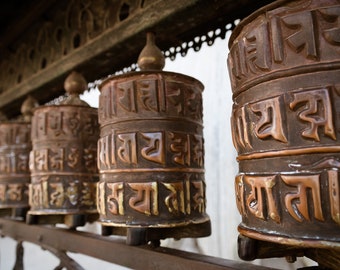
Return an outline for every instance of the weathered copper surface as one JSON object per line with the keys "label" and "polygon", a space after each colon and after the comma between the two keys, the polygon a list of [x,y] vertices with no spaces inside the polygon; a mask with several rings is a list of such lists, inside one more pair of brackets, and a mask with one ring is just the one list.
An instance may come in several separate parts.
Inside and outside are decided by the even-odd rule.
{"label": "weathered copper surface", "polygon": [[228,60],[234,103],[232,115],[233,141],[238,152],[239,172],[235,180],[236,195],[238,208],[242,216],[242,222],[239,227],[240,233],[251,238],[305,247],[340,248],[340,242],[340,131],[339,127],[340,103],[340,2],[335,0],[306,0],[304,1],[278,1],[261,9],[239,24],[232,35]]}
{"label": "weathered copper surface", "polygon": [[[81,84],[80,88],[86,87],[86,82],[79,82],[78,75],[72,74],[65,83],[65,87],[69,94],[69,96],[62,105],[42,106],[36,109],[32,121],[32,150],[30,156],[30,166],[32,181],[29,191],[30,207],[29,215],[68,214],[83,214],[96,212],[96,202],[95,198],[96,190],[96,183],[98,180],[97,159],[97,141],[99,137],[99,131],[97,109],[90,107],[79,99],[77,89]],[[76,89],[73,88],[75,83]]]}
{"label": "weathered copper surface", "polygon": [[[204,159],[202,113],[202,97],[203,85],[195,79],[181,74],[156,70],[135,72],[110,78],[103,82],[100,88],[99,121],[101,128],[100,139],[98,145],[98,165],[100,173],[100,181],[98,185],[98,207],[102,224],[111,226],[157,228],[171,228],[193,224],[210,223],[205,210],[206,206],[204,172]],[[147,63],[145,69],[160,68],[165,65],[161,59],[146,56],[142,53],[138,63],[146,63],[148,59],[154,59],[158,64]],[[210,227],[202,234],[210,235]],[[202,236],[197,234],[193,229],[192,236]]]}
{"label": "weathered copper surface", "polygon": [[28,163],[29,157],[29,153],[32,147],[31,140],[31,112],[35,105],[35,101],[29,96],[22,105],[22,110],[23,114],[22,119],[18,119],[17,121],[6,121],[0,122],[0,209],[13,209],[17,208],[26,209],[28,208],[28,185],[30,182],[30,173]]}

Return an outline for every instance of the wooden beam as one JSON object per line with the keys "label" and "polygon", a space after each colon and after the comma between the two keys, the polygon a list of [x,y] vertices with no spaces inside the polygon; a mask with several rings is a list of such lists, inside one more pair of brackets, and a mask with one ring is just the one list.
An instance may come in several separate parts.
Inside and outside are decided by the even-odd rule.
{"label": "wooden beam", "polygon": [[159,269],[166,270],[186,269],[187,270],[269,270],[274,268],[253,265],[248,263],[229,260],[167,248],[160,247],[144,246],[129,246],[120,238],[110,237],[106,237],[90,233],[46,226],[27,225],[26,223],[8,219],[0,218],[0,226],[1,234],[12,238],[18,241],[27,241],[49,249],[54,249],[60,251],[67,251],[86,255],[112,263],[117,264],[134,269],[147,270]]}
{"label": "wooden beam", "polygon": [[[193,40],[198,35],[206,34],[208,30],[213,30],[247,14],[271,1],[267,0],[250,1],[250,0],[238,2],[233,0],[214,1],[198,0],[173,0],[170,5],[168,1],[157,0],[155,1],[144,1],[144,6],[127,18],[91,38],[81,46],[69,52],[64,56],[56,57],[43,68],[23,79],[20,83],[16,83],[0,94],[0,108],[10,118],[20,113],[21,104],[27,95],[31,94],[42,103],[46,102],[63,93],[63,81],[72,70],[76,70],[82,73],[89,82],[104,77],[136,62],[138,55],[145,43],[145,32],[149,30],[155,31],[157,36],[157,43],[163,51],[187,41]],[[28,35],[33,36],[37,33],[28,31]]]}

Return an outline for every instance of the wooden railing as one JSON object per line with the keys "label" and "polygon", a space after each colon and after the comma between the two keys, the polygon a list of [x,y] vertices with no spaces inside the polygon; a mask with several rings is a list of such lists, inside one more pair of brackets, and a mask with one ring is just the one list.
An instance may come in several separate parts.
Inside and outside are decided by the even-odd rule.
{"label": "wooden railing", "polygon": [[14,239],[18,242],[16,263],[14,269],[19,270],[24,269],[22,254],[23,250],[22,242],[29,242],[38,245],[54,254],[60,260],[60,264],[54,269],[59,269],[78,270],[83,269],[79,264],[68,256],[67,252],[79,253],[109,262],[134,269],[147,270],[155,270],[157,269],[168,270],[242,270],[246,269],[251,270],[268,270],[273,269],[244,262],[228,260],[224,259],[157,246],[151,244],[142,246],[128,246],[121,237],[110,236],[109,237],[87,232],[54,227],[43,225],[28,225],[24,222],[7,218],[0,218],[0,227],[1,235],[10,237]]}

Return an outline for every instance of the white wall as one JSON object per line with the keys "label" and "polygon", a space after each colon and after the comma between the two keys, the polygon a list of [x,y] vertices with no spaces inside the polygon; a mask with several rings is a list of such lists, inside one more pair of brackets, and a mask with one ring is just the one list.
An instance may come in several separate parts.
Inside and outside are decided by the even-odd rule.
{"label": "white wall", "polygon": [[[205,86],[203,97],[204,114],[205,158],[207,193],[207,211],[210,216],[212,224],[212,236],[198,240],[186,239],[180,241],[168,240],[162,241],[162,245],[173,247],[195,252],[201,252],[207,255],[220,257],[239,261],[237,254],[237,226],[240,221],[240,216],[236,208],[234,192],[234,177],[238,170],[235,151],[232,144],[230,124],[230,119],[232,100],[226,61],[228,51],[227,46],[227,39],[223,40],[218,39],[212,47],[204,45],[199,53],[190,50],[187,56],[183,58],[179,56],[173,62],[167,59],[164,70],[182,73],[194,77],[202,82]],[[56,259],[36,246],[25,244],[25,256],[26,270],[52,269],[59,263]],[[11,269],[14,263],[15,245],[13,240],[3,237],[0,241],[0,269]],[[114,269],[110,264],[77,254],[71,254],[85,269]],[[301,260],[293,265],[286,263],[284,259],[275,260],[259,260],[254,263],[282,269],[295,269],[305,265],[305,260]],[[98,92],[85,93],[83,98],[93,106],[98,107]],[[99,229],[92,225],[91,230]]]}

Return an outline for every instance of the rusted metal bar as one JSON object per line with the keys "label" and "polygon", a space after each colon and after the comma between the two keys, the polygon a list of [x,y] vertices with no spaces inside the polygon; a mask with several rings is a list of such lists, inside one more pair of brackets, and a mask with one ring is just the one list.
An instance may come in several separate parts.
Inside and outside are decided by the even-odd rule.
{"label": "rusted metal bar", "polygon": [[26,223],[9,219],[0,218],[0,226],[1,234],[12,238],[18,241],[25,241],[33,243],[46,248],[77,253],[81,253],[95,258],[134,269],[149,270],[155,269],[172,270],[180,269],[193,270],[240,270],[244,269],[253,270],[269,270],[274,268],[258,266],[243,262],[234,261],[182,251],[162,247],[140,246],[139,247],[126,245],[124,240],[113,237],[106,237],[91,233],[64,229],[47,226],[27,225]]}

